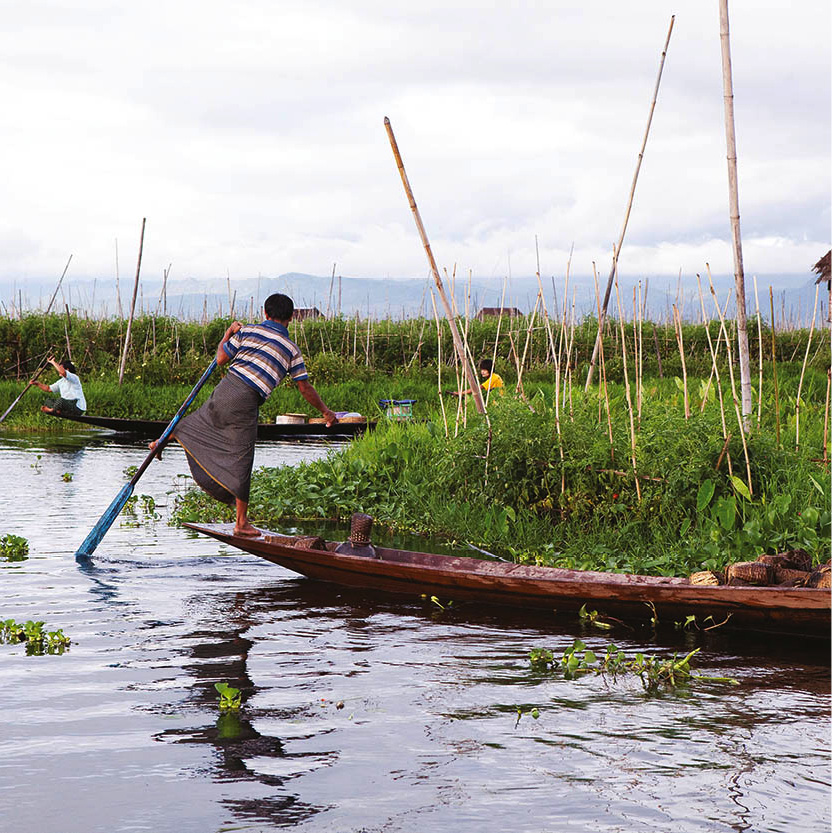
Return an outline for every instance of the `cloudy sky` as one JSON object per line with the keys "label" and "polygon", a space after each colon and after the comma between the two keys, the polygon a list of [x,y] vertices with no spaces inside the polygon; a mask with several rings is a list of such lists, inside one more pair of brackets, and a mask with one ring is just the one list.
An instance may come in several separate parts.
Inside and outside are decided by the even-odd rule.
{"label": "cloudy sky", "polygon": [[[412,277],[424,281],[428,267],[398,176],[382,120],[389,116],[439,265],[485,280],[534,274],[536,236],[543,274],[562,275],[573,244],[573,273],[608,272],[613,243],[619,234],[671,15],[677,15],[622,257],[622,273],[644,275],[702,272],[706,260],[715,272],[732,272],[717,0],[553,1],[492,4],[454,0],[281,0],[98,2],[94,0],[3,0],[0,60],[2,155],[0,241],[0,279],[54,280],[72,253],[71,276],[111,279],[118,259],[122,278],[133,274],[142,218],[148,218],[142,275],[159,277],[170,262],[174,277],[238,279],[296,271],[328,276],[335,262],[339,274],[365,278]],[[830,242],[830,5],[828,0],[800,0],[790,8],[771,0],[730,0],[741,216],[746,274],[806,273]]]}

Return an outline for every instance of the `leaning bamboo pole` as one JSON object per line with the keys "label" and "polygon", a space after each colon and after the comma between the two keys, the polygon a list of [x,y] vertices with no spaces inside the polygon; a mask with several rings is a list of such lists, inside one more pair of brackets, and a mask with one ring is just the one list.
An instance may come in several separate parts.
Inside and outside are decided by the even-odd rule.
{"label": "leaning bamboo pole", "polygon": [[[611,460],[614,464],[614,445],[611,421],[610,406],[606,375],[603,339],[600,345],[599,353],[601,368],[601,383],[599,387],[599,424],[600,422],[601,396],[602,389],[605,406],[610,447]],[[600,322],[600,296],[595,262],[593,260],[593,271],[596,305]]]}
{"label": "leaning bamboo pole", "polygon": [[389,118],[385,117],[384,123],[406,195],[421,239],[424,247],[435,283],[450,326],[456,352],[463,367],[470,386],[477,410],[481,414],[485,413],[485,407],[475,370],[467,360],[463,344],[438,270],[404,166],[392,128]]}
{"label": "leaning bamboo pole", "polygon": [[[623,363],[623,372],[625,384],[625,393],[629,416],[631,445],[631,460],[638,501],[641,502],[641,492],[636,460],[636,443],[634,417],[627,363],[627,353],[622,310],[618,280],[618,272],[615,268],[615,288],[621,336],[621,343]],[[614,251],[613,261],[617,265],[617,253]]]}
{"label": "leaning bamboo pole", "polygon": [[723,75],[723,87],[728,173],[730,220],[731,226],[737,313],[736,317],[741,384],[742,415],[745,433],[750,432],[750,416],[753,411],[746,312],[745,287],[739,211],[736,136],[735,131],[728,5],[728,0],[719,0],[720,32]]}
{"label": "leaning bamboo pole", "polygon": [[817,314],[817,308],[820,285],[816,283],[816,288],[812,320],[810,326],[809,334],[798,386],[795,407],[795,429],[796,433],[795,440],[795,451],[799,451],[800,431],[800,405],[803,382],[812,340],[815,324],[815,318]]}
{"label": "leaning bamboo pole", "polygon": [[126,364],[127,354],[129,349],[138,288],[143,248],[143,242],[146,222],[146,218],[143,218],[141,231],[136,273],[129,317],[126,331],[123,351],[119,371],[119,385],[122,384]]}
{"label": "leaning bamboo pole", "polygon": [[[617,268],[617,262],[624,239],[633,202],[637,181],[647,142],[658,95],[659,88],[668,47],[676,15],[672,15],[663,51],[661,57],[658,74],[649,111],[648,120],[631,185],[628,202],[618,241],[614,249],[614,258],[608,279],[602,307],[602,318],[606,319],[606,313]],[[600,343],[596,340],[589,366],[585,387],[587,391],[591,383]]]}
{"label": "leaning bamboo pole", "polygon": [[687,381],[686,365],[685,361],[681,318],[678,309],[674,303],[672,307],[673,313],[677,344],[680,354],[683,379],[684,411],[685,419],[689,419],[691,415],[690,411]]}

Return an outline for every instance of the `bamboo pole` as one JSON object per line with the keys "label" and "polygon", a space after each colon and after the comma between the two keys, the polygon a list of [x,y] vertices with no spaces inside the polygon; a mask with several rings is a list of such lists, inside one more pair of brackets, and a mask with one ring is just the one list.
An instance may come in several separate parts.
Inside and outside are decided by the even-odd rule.
{"label": "bamboo pole", "polygon": [[832,368],[827,368],[827,385],[825,403],[824,421],[823,442],[823,456],[822,460],[825,465],[829,460],[828,449],[829,425],[830,401],[830,390],[832,387]]}
{"label": "bamboo pole", "polygon": [[485,405],[482,397],[478,380],[474,369],[467,360],[461,338],[438,270],[434,258],[404,166],[392,128],[389,118],[385,117],[384,123],[406,195],[420,236],[424,247],[435,283],[451,329],[451,333],[456,351],[469,383],[477,410],[481,414],[485,414]]}
{"label": "bamboo pole", "polygon": [[775,403],[776,437],[778,447],[780,444],[780,414],[779,391],[777,372],[776,347],[775,322],[774,313],[773,288],[770,286],[771,324],[771,347]]}
{"label": "bamboo pole", "polygon": [[433,290],[431,289],[431,299],[435,323],[437,330],[437,371],[438,391],[446,438],[449,436],[449,430],[448,423],[444,401],[442,394],[441,371],[442,364],[441,347],[441,327],[438,316]]}
{"label": "bamboo pole", "polygon": [[[492,357],[492,373],[496,362],[503,314],[507,284],[507,274],[504,279],[497,328],[496,335]],[[486,392],[485,404],[487,408],[492,388],[490,385]]]}
{"label": "bamboo pole", "polygon": [[130,312],[125,337],[124,345],[119,372],[119,385],[122,384],[130,342],[139,282],[146,218],[143,218],[135,279]]}
{"label": "bamboo pole", "polygon": [[759,367],[758,388],[757,419],[758,430],[761,424],[762,397],[763,377],[763,346],[760,307],[758,293],[757,278],[755,274],[753,278],[756,308],[757,329],[758,337],[758,363]]}
{"label": "bamboo pole", "polygon": [[[625,393],[629,417],[631,445],[631,460],[637,495],[638,501],[641,502],[641,493],[636,461],[636,446],[634,418],[627,363],[627,353],[623,319],[623,313],[619,290],[617,267],[614,278],[617,305],[619,317],[619,324],[621,335],[621,341],[625,387]],[[614,252],[613,260],[617,265],[617,253]]]}
{"label": "bamboo pole", "polygon": [[[671,18],[663,51],[662,50],[658,74],[649,111],[648,119],[631,186],[626,210],[617,244],[614,248],[614,258],[608,279],[602,307],[602,318],[606,319],[606,313],[617,268],[617,262],[624,239],[633,202],[637,181],[647,142],[658,95],[659,88],[666,56],[675,19],[675,14]],[[591,383],[599,347],[598,341],[596,338],[585,385],[587,391]]]}
{"label": "bamboo pole", "polygon": [[750,360],[747,328],[745,288],[738,193],[737,155],[735,129],[728,7],[728,0],[719,0],[720,30],[723,76],[723,87],[728,170],[729,204],[736,294],[738,347],[740,370],[743,428],[746,433],[750,431],[750,416],[753,410],[750,371]]}
{"label": "bamboo pole", "polygon": [[691,415],[690,410],[687,382],[686,365],[684,356],[684,352],[682,328],[681,318],[675,303],[672,307],[674,318],[674,324],[678,348],[679,349],[682,369],[683,381],[684,407],[685,420],[689,419]]}
{"label": "bamboo pole", "polygon": [[[715,351],[709,329],[711,318],[706,315],[703,293],[702,292],[700,275],[696,273],[702,319],[704,323],[707,340],[712,361],[712,376],[715,376],[720,410],[722,433],[726,443],[725,449],[727,454],[727,445],[730,439],[730,435],[727,430],[727,424],[725,414],[723,392],[718,367],[718,344]],[[728,460],[729,474],[733,475],[732,461],[729,453]],[[706,399],[703,399],[701,411],[703,413]],[[717,337],[721,339],[721,330]]]}
{"label": "bamboo pole", "polygon": [[65,276],[72,258],[72,253],[67,262],[52,296],[44,314],[44,317],[49,314],[56,297],[61,287],[62,282]]}
{"label": "bamboo pole", "polygon": [[814,303],[813,314],[808,339],[800,376],[795,406],[795,428],[796,432],[795,447],[795,451],[799,451],[800,425],[800,403],[803,381],[811,345],[815,324],[820,285],[816,283],[816,289]]}
{"label": "bamboo pole", "polygon": [[709,266],[706,262],[711,294],[720,319],[720,326],[725,335],[729,374],[731,384],[732,398],[734,403],[743,449],[746,464],[747,484],[749,492],[753,497],[753,489],[750,464],[745,427],[746,415],[740,412],[740,401],[737,393],[733,368],[733,363],[731,347],[731,340],[726,332],[724,317],[720,309],[713,283]]}
{"label": "bamboo pole", "polygon": [[[599,352],[601,367],[601,385],[598,387],[603,389],[603,396],[605,405],[610,446],[611,460],[614,464],[614,445],[611,421],[610,407],[605,366],[605,361],[603,343],[603,339],[600,344],[600,348]],[[600,322],[600,296],[595,262],[593,260],[593,271],[596,305]],[[599,423],[600,421],[600,390],[599,391]]]}

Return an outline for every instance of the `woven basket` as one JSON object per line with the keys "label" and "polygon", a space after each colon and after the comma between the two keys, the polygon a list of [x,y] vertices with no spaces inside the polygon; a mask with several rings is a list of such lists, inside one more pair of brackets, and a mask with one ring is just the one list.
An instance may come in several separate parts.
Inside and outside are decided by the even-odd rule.
{"label": "woven basket", "polygon": [[791,567],[797,570],[808,571],[812,571],[812,563],[813,561],[811,555],[804,550],[800,549],[786,552],[784,555],[787,557]]}
{"label": "woven basket", "polygon": [[800,586],[805,585],[808,581],[811,575],[807,572],[778,566],[775,568],[774,579],[775,583],[779,585]]}
{"label": "woven basket", "polygon": [[771,578],[771,567],[762,562],[746,562],[733,564],[727,568],[727,584],[732,585],[751,585],[760,586],[770,584]]}
{"label": "woven basket", "polygon": [[832,588],[832,571],[827,564],[810,574],[807,584],[809,587],[820,588]]}
{"label": "woven basket", "polygon": [[326,543],[320,536],[315,536],[311,537],[298,537],[293,545],[295,548],[310,550],[326,550]]}
{"label": "woven basket", "polygon": [[690,583],[696,585],[708,585],[713,586],[722,584],[722,580],[720,575],[712,571],[701,571],[690,574],[689,581]]}
{"label": "woven basket", "polygon": [[779,567],[790,567],[791,563],[788,555],[784,553],[777,554],[762,554],[758,556],[756,561],[762,563],[770,565],[776,568]]}

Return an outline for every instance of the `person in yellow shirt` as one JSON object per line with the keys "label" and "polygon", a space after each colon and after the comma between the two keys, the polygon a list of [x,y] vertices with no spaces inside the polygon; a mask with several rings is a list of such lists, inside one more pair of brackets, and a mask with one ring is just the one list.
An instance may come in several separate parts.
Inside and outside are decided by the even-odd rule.
{"label": "person in yellow shirt", "polygon": [[[501,377],[497,373],[493,371],[493,362],[489,359],[482,359],[478,366],[480,375],[483,379],[481,386],[484,392],[499,390],[501,394],[504,387],[504,383]],[[462,396],[474,393],[469,389],[459,392],[455,391],[449,392],[455,396]]]}

